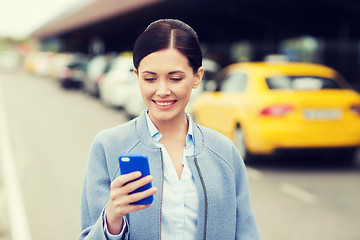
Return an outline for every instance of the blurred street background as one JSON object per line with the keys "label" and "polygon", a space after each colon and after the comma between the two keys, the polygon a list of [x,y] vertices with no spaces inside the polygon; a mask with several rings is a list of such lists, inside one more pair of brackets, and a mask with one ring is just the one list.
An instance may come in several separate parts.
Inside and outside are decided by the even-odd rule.
{"label": "blurred street background", "polygon": [[[306,0],[294,3],[282,0],[267,1],[229,0],[192,1],[188,0],[121,0],[43,1],[39,0],[6,2],[0,0],[0,19],[3,23],[0,30],[0,240],[52,240],[77,239],[80,232],[80,194],[89,148],[94,137],[100,130],[121,124],[138,115],[144,108],[132,70],[132,47],[136,38],[151,21],[161,18],[177,18],[187,23],[197,31],[202,46],[206,73],[203,86],[194,95],[187,110],[198,120],[192,106],[193,102],[204,93],[219,90],[218,76],[222,69],[233,63],[262,61],[315,63],[329,66],[342,75],[348,86],[344,88],[353,101],[344,114],[350,114],[354,130],[360,125],[360,17],[360,3],[352,0]],[[360,203],[360,135],[355,132],[358,143],[343,155],[333,154],[341,146],[322,148],[323,152],[314,155],[310,148],[294,154],[268,156],[257,161],[247,162],[251,197],[262,240],[360,240]],[[329,118],[340,117],[323,111],[311,117]],[[26,16],[34,16],[32,21]]]}

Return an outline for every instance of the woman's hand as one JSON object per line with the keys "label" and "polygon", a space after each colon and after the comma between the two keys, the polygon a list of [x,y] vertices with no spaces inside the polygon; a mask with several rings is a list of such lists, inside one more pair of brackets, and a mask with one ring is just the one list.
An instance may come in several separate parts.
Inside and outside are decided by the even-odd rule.
{"label": "woman's hand", "polygon": [[[133,191],[140,187],[149,183],[154,179],[151,175],[141,178],[135,181],[132,181],[142,176],[140,172],[136,171],[128,174],[121,175],[114,180],[111,184],[110,189],[110,198],[107,204],[106,211],[106,218],[108,230],[110,234],[115,235],[119,234],[121,232],[123,224],[123,217],[128,213],[148,208],[153,204],[147,205],[129,205],[132,203],[152,195],[156,193],[157,189],[154,187],[151,188],[142,192],[135,193],[128,195]],[[134,182],[127,183],[131,181]]]}

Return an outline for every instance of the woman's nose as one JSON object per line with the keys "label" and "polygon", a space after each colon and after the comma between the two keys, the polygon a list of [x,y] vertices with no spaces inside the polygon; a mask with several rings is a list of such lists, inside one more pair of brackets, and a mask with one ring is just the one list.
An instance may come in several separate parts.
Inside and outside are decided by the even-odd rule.
{"label": "woman's nose", "polygon": [[165,81],[159,81],[158,88],[157,87],[157,92],[156,92],[158,96],[166,96],[171,94],[171,92],[167,82]]}

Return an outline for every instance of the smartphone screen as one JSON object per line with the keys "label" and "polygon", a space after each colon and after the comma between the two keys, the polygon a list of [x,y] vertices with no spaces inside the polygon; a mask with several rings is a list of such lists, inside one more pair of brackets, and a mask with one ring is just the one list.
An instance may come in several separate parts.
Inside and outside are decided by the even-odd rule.
{"label": "smartphone screen", "polygon": [[[147,156],[142,154],[124,154],[119,157],[120,173],[121,175],[129,173],[136,171],[140,171],[142,173],[141,178],[150,175],[150,170]],[[148,197],[132,203],[130,204],[136,204],[147,205],[152,203],[153,201],[153,197],[152,195]],[[148,189],[152,187],[152,186],[151,182],[137,189],[130,193],[130,194],[138,192],[141,192]]]}

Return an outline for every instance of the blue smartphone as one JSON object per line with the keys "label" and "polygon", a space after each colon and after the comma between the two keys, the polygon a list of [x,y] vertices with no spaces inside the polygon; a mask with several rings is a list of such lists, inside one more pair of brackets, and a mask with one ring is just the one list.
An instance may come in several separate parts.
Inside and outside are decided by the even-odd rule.
{"label": "blue smartphone", "polygon": [[[136,171],[140,171],[142,174],[140,178],[150,175],[150,170],[147,156],[142,154],[141,154],[127,153],[129,154],[124,154],[119,157],[120,174],[122,175]],[[136,202],[131,203],[131,204],[135,204],[146,205],[151,204],[153,201],[153,197],[152,195],[148,197],[147,197]],[[144,191],[152,187],[152,183],[151,182],[137,189],[130,193],[130,194]],[[139,179],[139,178],[134,180],[134,181]]]}

